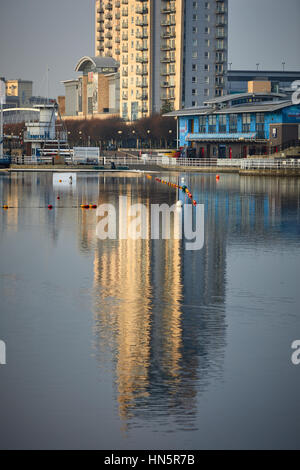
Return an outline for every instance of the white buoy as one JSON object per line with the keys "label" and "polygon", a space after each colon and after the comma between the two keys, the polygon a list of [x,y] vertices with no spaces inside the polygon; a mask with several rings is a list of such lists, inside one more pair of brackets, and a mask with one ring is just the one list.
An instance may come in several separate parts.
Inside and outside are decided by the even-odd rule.
{"label": "white buoy", "polygon": [[178,200],[176,204],[177,207],[180,208],[183,206],[183,202],[180,200]]}

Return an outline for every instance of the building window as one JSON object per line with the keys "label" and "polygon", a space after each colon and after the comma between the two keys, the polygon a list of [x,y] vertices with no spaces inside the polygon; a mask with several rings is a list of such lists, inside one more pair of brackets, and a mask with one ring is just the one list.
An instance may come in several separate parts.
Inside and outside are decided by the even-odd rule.
{"label": "building window", "polygon": [[205,9],[210,9],[210,3],[209,2],[205,2]]}
{"label": "building window", "polygon": [[208,118],[208,132],[211,133],[216,133],[216,115],[209,115]]}
{"label": "building window", "polygon": [[225,115],[219,115],[219,133],[226,133],[227,129],[226,122],[227,124],[227,116]]}
{"label": "building window", "polygon": [[206,133],[206,116],[200,116],[199,119],[199,133],[202,134]]}
{"label": "building window", "polygon": [[209,96],[210,92],[210,90],[208,89],[204,89],[204,94],[207,98]]}
{"label": "building window", "polygon": [[264,139],[265,137],[264,127],[265,125],[265,117],[264,113],[257,113],[256,116],[256,128],[257,138],[260,139]]}
{"label": "building window", "polygon": [[210,67],[209,64],[205,64],[204,66],[204,70],[207,71],[209,71]]}
{"label": "building window", "polygon": [[229,117],[229,132],[232,133],[237,133],[237,132],[238,114],[230,114]]}
{"label": "building window", "polygon": [[197,71],[197,64],[192,64],[192,71]]}
{"label": "building window", "polygon": [[197,81],[197,79],[194,75],[192,78],[192,83],[196,83]]}
{"label": "building window", "polygon": [[244,113],[242,116],[242,129],[243,133],[248,133],[250,132],[251,120],[251,114],[248,113]]}

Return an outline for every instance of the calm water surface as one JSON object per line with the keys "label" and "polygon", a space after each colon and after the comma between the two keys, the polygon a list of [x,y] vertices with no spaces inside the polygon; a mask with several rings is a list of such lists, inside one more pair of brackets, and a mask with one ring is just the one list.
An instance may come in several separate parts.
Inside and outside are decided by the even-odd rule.
{"label": "calm water surface", "polygon": [[[291,364],[291,343],[300,337],[300,179],[271,178],[222,175],[219,184],[211,174],[169,176],[174,182],[184,176],[197,201],[205,205],[205,245],[201,251],[186,251],[181,240],[136,241],[130,240],[98,240],[96,236],[97,211],[77,209],[81,203],[111,203],[118,206],[118,195],[127,195],[131,203],[176,203],[176,191],[138,175],[113,174],[99,175],[80,174],[73,185],[56,185],[51,173],[21,174],[0,174],[0,203],[10,205],[10,210],[0,212],[0,337],[7,345],[7,366],[0,366],[0,448],[190,449],[213,448],[300,448],[300,368]],[[47,210],[48,203],[55,205],[52,211]]]}

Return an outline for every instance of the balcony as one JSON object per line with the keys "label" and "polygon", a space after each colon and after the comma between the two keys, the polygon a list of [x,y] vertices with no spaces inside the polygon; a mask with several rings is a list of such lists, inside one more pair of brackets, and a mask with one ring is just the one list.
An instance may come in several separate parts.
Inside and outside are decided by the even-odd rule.
{"label": "balcony", "polygon": [[146,5],[142,6],[137,6],[135,11],[137,15],[138,14],[143,15],[145,14],[148,14],[148,6]]}
{"label": "balcony", "polygon": [[148,61],[148,57],[143,57],[137,56],[136,59],[137,62],[142,63],[147,63]]}
{"label": "balcony", "polygon": [[144,18],[140,19],[141,18],[137,18],[135,23],[137,27],[138,26],[141,27],[148,26],[148,19]]}
{"label": "balcony", "polygon": [[176,13],[176,5],[170,4],[168,4],[164,6],[161,9],[161,13],[163,14],[167,14]]}
{"label": "balcony", "polygon": [[146,31],[138,31],[136,34],[136,38],[139,39],[147,39],[148,37],[148,32]]}
{"label": "balcony", "polygon": [[162,81],[161,83],[161,87],[164,88],[174,88],[175,86],[175,84],[171,82],[166,81]]}
{"label": "balcony", "polygon": [[161,59],[161,63],[170,63],[175,62],[175,57],[167,55],[164,55]]}
{"label": "balcony", "polygon": [[148,50],[148,46],[143,44],[140,44],[136,45],[136,50],[139,51],[146,51]]}
{"label": "balcony", "polygon": [[168,31],[163,31],[161,35],[162,40],[163,39],[176,38],[176,32],[171,30],[166,30]]}

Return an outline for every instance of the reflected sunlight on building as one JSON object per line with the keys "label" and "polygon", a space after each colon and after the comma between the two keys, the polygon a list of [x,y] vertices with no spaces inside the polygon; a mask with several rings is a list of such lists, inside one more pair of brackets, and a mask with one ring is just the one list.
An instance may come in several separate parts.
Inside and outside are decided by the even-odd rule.
{"label": "reflected sunlight on building", "polygon": [[[155,262],[150,240],[133,240],[129,239],[112,242],[98,242],[98,247],[95,252],[94,269],[94,289],[97,293],[94,306],[96,331],[99,336],[99,341],[110,345],[115,363],[116,381],[120,416],[124,421],[128,418],[137,401],[148,397],[150,384],[150,367],[153,344],[153,331],[152,327],[153,317],[153,266]],[[169,333],[164,335],[164,342],[161,361],[168,375],[175,379],[179,377],[182,341],[181,316],[180,302],[182,295],[180,260],[180,240],[171,240],[166,242],[163,250],[160,254],[159,262],[163,261],[166,267],[160,280],[161,288],[168,295],[168,302],[164,302],[162,313],[163,331]],[[143,202],[139,196],[133,198],[131,185],[127,184],[125,194],[128,199],[128,205]],[[148,198],[146,205],[147,209],[148,233],[150,239],[150,207]],[[128,216],[127,221],[129,225],[130,218]]]}

